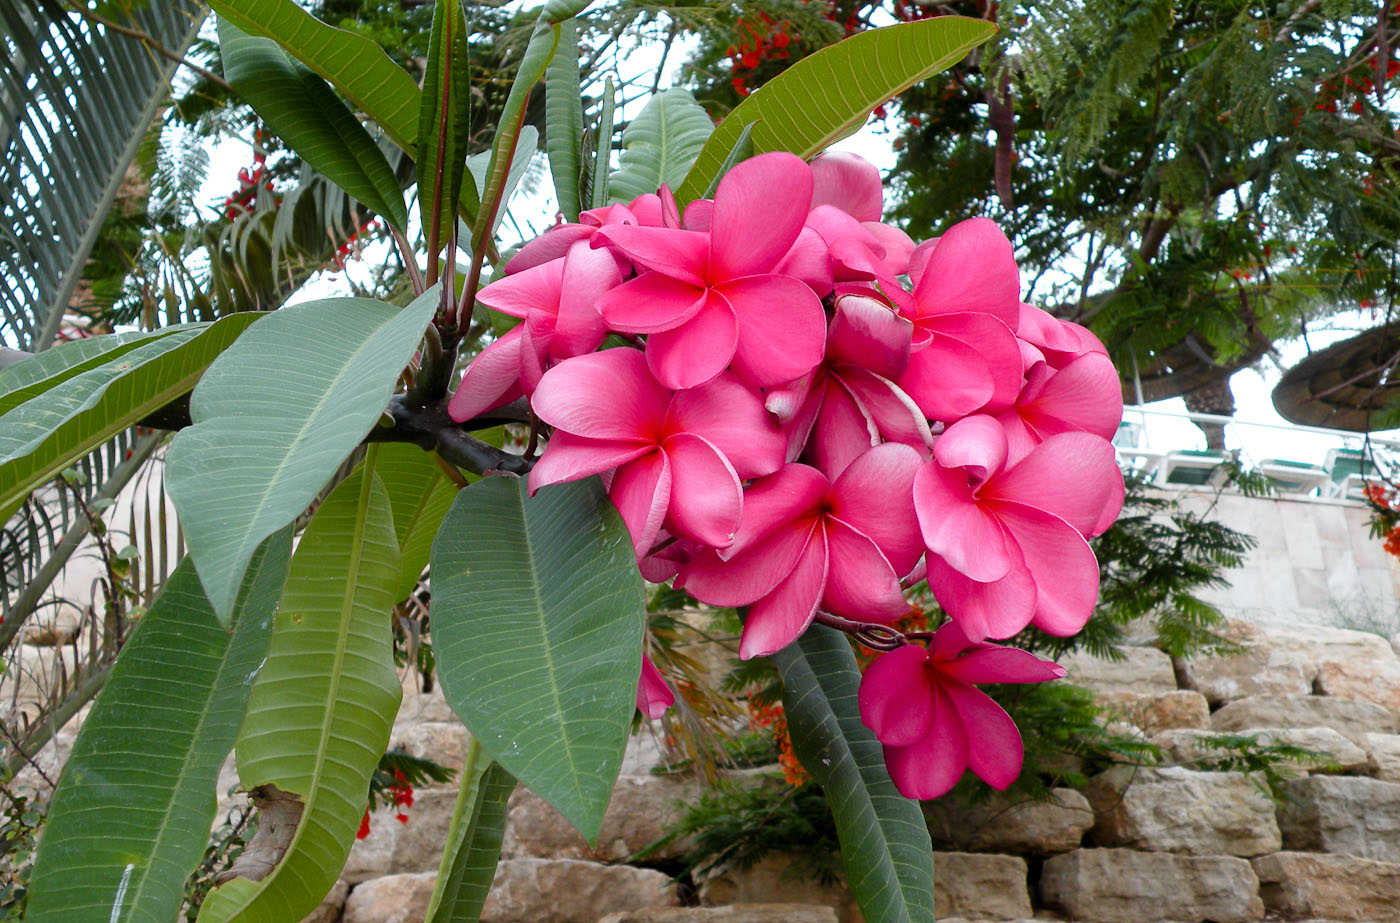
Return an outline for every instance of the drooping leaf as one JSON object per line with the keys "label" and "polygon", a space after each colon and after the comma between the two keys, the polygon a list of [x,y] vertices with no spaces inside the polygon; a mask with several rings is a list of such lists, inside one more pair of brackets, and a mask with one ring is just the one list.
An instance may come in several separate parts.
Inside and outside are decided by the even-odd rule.
{"label": "drooping leaf", "polygon": [[599,118],[590,207],[597,208],[605,206],[609,200],[609,179],[611,168],[610,160],[614,130],[615,90],[611,77],[607,77],[605,84]]}
{"label": "drooping leaf", "polygon": [[782,150],[808,158],[857,130],[876,106],[961,59],[969,50],[990,38],[997,30],[992,22],[964,17],[947,16],[864,31],[804,58],[744,99],[715,129],[676,195],[683,204],[707,190],[746,125],[754,124],[751,137],[753,154]]}
{"label": "drooping leaf", "polygon": [[547,487],[529,498],[524,478],[485,478],[460,492],[434,543],[431,565],[434,589],[432,626],[440,680],[448,702],[495,761],[556,808],[589,839],[596,838],[621,758],[634,708],[642,639],[644,594],[624,525],[596,479]]}
{"label": "drooping leaf", "polygon": [[123,353],[182,330],[192,329],[192,325],[179,325],[148,332],[131,332],[89,337],[65,342],[0,369],[0,413],[4,413],[76,375],[110,361]]}
{"label": "drooping leaf", "polygon": [[409,596],[428,563],[432,542],[441,522],[457,493],[457,488],[430,455],[414,445],[403,443],[386,443],[379,446],[376,470],[387,491],[393,513],[396,535],[400,551],[400,574],[394,590],[395,599],[400,601]]}
{"label": "drooping leaf", "polygon": [[561,23],[559,45],[546,71],[546,144],[557,201],[566,221],[577,222],[580,210],[579,184],[580,147],[583,131],[583,115],[579,73],[577,21],[571,18]]}
{"label": "drooping leaf", "polygon": [[783,701],[793,747],[804,768],[826,793],[835,821],[848,882],[865,918],[883,923],[934,923],[933,864],[930,835],[918,804],[899,795],[886,771],[881,744],[861,721],[857,699],[860,675],[851,647],[843,633],[815,624],[796,642],[772,657],[783,680]]}
{"label": "drooping leaf", "polygon": [[[538,144],[538,131],[534,126],[526,125],[521,128],[515,154],[515,158],[500,194],[499,205],[491,229],[493,234],[504,219],[507,206],[519,183],[527,171]],[[483,187],[487,183],[490,160],[492,155],[490,151],[483,151],[467,159],[467,167],[477,187]]]}
{"label": "drooping leaf", "polygon": [[615,202],[626,202],[645,193],[655,194],[663,182],[674,189],[682,183],[715,127],[709,116],[689,92],[673,88],[652,96],[643,109],[623,132],[619,169],[609,179],[609,198]]}
{"label": "drooping leaf", "polygon": [[[420,109],[415,161],[423,226],[428,231],[430,258],[436,261],[438,249],[446,243],[457,219],[456,204],[462,191],[470,129],[470,91],[467,40],[467,25],[460,0],[436,0]],[[477,193],[472,189],[469,198],[474,201]]]}
{"label": "drooping leaf", "polygon": [[[200,910],[200,923],[238,919],[242,923],[278,923],[300,919],[314,909],[333,885],[347,857],[366,804],[370,778],[387,745],[402,693],[393,665],[389,616],[398,569],[398,553],[389,498],[368,459],[365,465],[335,488],[313,517],[294,554],[277,615],[268,657],[255,683],[235,750],[240,780],[249,790],[270,787],[300,802],[301,810],[281,853],[269,855],[277,864],[261,881],[239,875],[211,892]],[[240,861],[263,855],[255,838]]]}
{"label": "drooping leaf", "polygon": [[305,508],[378,419],[437,305],[436,287],[403,308],[368,299],[338,298],[305,303],[267,315],[207,371],[191,401],[193,425],[176,434],[167,457],[168,484],[201,579],[217,612],[225,617],[252,550],[268,535],[286,525]]}
{"label": "drooping leaf", "polygon": [[[28,494],[117,433],[191,390],[212,362],[261,315],[235,314],[211,324],[188,325],[166,335],[143,337],[133,349],[119,344],[102,364],[77,363],[77,375],[41,355],[8,369],[13,381],[24,381],[10,397],[29,397],[0,416],[0,520],[7,519]],[[239,583],[233,582],[224,611],[229,612]],[[33,362],[37,375],[24,368]]]}
{"label": "drooping leaf", "polygon": [[468,753],[443,855],[425,919],[429,923],[455,923],[478,920],[493,881],[504,832],[507,802],[517,781],[482,750],[473,738],[469,744]]}
{"label": "drooping leaf", "polygon": [[218,31],[225,78],[268,126],[312,167],[401,230],[407,228],[407,213],[399,184],[385,156],[371,136],[330,87],[271,38],[246,33],[221,16]]}
{"label": "drooping leaf", "polygon": [[257,550],[240,594],[232,634],[219,625],[188,558],[176,569],[124,648],[78,736],[55,795],[32,873],[27,920],[63,922],[77,920],[170,921],[179,914],[186,879],[201,860],[215,814],[216,783],[222,764],[235,739],[248,699],[250,683],[268,651],[274,607],[287,575],[291,530],[282,530]]}

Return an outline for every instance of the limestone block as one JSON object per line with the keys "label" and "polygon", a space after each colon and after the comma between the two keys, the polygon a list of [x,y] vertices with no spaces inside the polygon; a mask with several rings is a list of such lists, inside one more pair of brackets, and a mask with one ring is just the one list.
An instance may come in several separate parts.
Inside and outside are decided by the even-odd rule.
{"label": "limestone block", "polygon": [[1324,695],[1341,698],[1368,701],[1394,711],[1400,709],[1400,662],[1390,661],[1329,661],[1321,665],[1316,682],[1316,690]]}
{"label": "limestone block", "polygon": [[[661,839],[678,824],[687,807],[700,797],[702,781],[691,775],[677,776],[619,776],[608,805],[596,849],[592,848],[553,807],[523,786],[518,787],[510,799],[502,849],[504,855],[620,861]],[[659,858],[672,858],[684,852],[688,844],[678,841],[655,855]]]}
{"label": "limestone block", "polygon": [[667,875],[654,870],[620,865],[607,865],[583,860],[518,858],[501,860],[481,916],[481,923],[595,923],[605,914],[656,907],[675,906],[678,902],[675,886]]}
{"label": "limestone block", "polygon": [[1093,824],[1094,816],[1088,800],[1075,789],[1059,788],[1052,791],[1053,800],[1045,802],[1013,801],[1003,796],[993,795],[986,803],[969,805],[942,799],[922,803],[934,843],[946,843],[960,850],[1040,855],[1049,855],[1077,848],[1081,843],[1084,832]]}
{"label": "limestone block", "polygon": [[1400,864],[1344,856],[1294,852],[1282,852],[1253,859],[1254,869],[1260,881],[1260,893],[1267,910],[1289,918],[1314,917],[1340,921],[1363,921],[1367,923],[1400,923]]}
{"label": "limestone block", "polygon": [[1219,731],[1239,731],[1255,728],[1331,727],[1359,746],[1364,745],[1364,734],[1376,732],[1394,733],[1398,730],[1396,713],[1374,703],[1312,695],[1292,696],[1252,696],[1227,703],[1212,715],[1212,727]]}
{"label": "limestone block", "polygon": [[1378,780],[1390,782],[1400,782],[1400,734],[1388,734],[1370,733],[1365,735],[1365,743],[1369,754],[1371,771]]}
{"label": "limestone block", "polygon": [[302,920],[301,923],[334,923],[342,919],[342,913],[346,903],[350,885],[345,880],[337,880],[331,891],[314,911]]}
{"label": "limestone block", "polygon": [[822,905],[833,909],[841,923],[857,923],[861,918],[853,897],[843,881],[833,885],[825,885],[793,875],[792,868],[795,860],[790,856],[770,853],[748,869],[728,868],[717,870],[706,877],[698,884],[701,905],[714,906],[769,902]]}
{"label": "limestone block", "polygon": [[1072,652],[1061,659],[1060,663],[1068,672],[1067,681],[1089,688],[1097,692],[1149,695],[1173,691],[1178,688],[1170,657],[1161,651],[1150,647],[1127,647],[1122,650],[1127,659],[1121,662],[1097,658],[1085,652]]}
{"label": "limestone block", "polygon": [[1089,837],[1098,845],[1208,856],[1233,855],[1247,857],[1278,851],[1282,845],[1272,800],[1251,780],[1236,772],[1200,772],[1178,767],[1140,769],[1124,766],[1104,772],[1092,780],[1086,793],[1098,816]]}
{"label": "limestone block", "polygon": [[1201,693],[1191,690],[1174,690],[1174,691],[1149,695],[1139,695],[1124,693],[1100,693],[1095,696],[1096,700],[1111,713],[1142,729],[1149,736],[1166,730],[1178,728],[1204,728],[1210,726],[1210,714],[1207,699]]}
{"label": "limestone block", "polygon": [[1400,863],[1400,784],[1359,777],[1312,776],[1283,782],[1284,800],[1279,803],[1277,813],[1285,849],[1345,854],[1361,858]]}
{"label": "limestone block", "polygon": [[1314,759],[1302,758],[1279,763],[1278,770],[1285,774],[1305,774],[1311,771],[1366,772],[1372,763],[1366,750],[1330,727],[1303,728],[1254,728],[1225,732],[1211,730],[1177,729],[1154,736],[1151,742],[1160,748],[1166,763],[1192,765],[1230,755],[1228,750],[1211,744],[1212,740],[1224,734],[1255,737],[1260,744],[1284,744],[1311,750],[1323,755]]}
{"label": "limestone block", "polygon": [[597,923],[838,923],[838,917],[832,908],[817,905],[785,903],[731,905],[723,907],[658,908],[609,914]]}
{"label": "limestone block", "polygon": [[420,923],[426,915],[435,881],[436,872],[413,874],[397,874],[371,879],[360,883],[351,890],[345,902],[342,923]]}
{"label": "limestone block", "polygon": [[935,852],[934,857],[934,891],[935,913],[938,917],[957,916],[989,920],[1012,920],[1030,917],[1032,913],[1027,882],[1027,866],[1024,859],[1014,856],[958,852]]}
{"label": "limestone block", "polygon": [[1205,923],[1248,923],[1262,919],[1265,910],[1258,894],[1258,880],[1248,860],[1232,857],[1190,857],[1158,852],[1141,852],[1124,849],[1082,849],[1052,857],[1045,862],[1039,885],[1044,902],[1068,913],[1073,919],[1087,923]]}
{"label": "limestone block", "polygon": [[465,726],[454,718],[450,721],[415,721],[395,726],[390,745],[419,758],[428,759],[455,771],[463,765],[470,740],[470,736]]}
{"label": "limestone block", "polygon": [[400,708],[396,720],[397,724],[420,721],[435,722],[454,722],[459,720],[445,700],[440,683],[433,681],[431,691],[423,692],[421,678],[415,671],[409,670],[400,678],[403,692]]}

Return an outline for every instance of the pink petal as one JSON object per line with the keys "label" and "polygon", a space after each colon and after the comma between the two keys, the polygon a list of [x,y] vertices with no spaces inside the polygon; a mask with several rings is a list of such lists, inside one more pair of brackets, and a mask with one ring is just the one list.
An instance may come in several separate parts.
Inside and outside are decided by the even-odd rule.
{"label": "pink petal", "polygon": [[1019,274],[1011,243],[995,222],[985,218],[971,218],[955,225],[942,236],[924,267],[914,292],[923,312],[940,314],[970,312],[995,315],[1014,331],[1019,321],[1021,310]]}
{"label": "pink petal", "polygon": [[723,372],[708,382],[677,393],[672,401],[666,423],[668,433],[689,432],[702,437],[715,446],[730,463],[741,479],[749,479],[773,473],[783,465],[787,440],[781,428],[765,408],[762,396],[731,373]]}
{"label": "pink petal", "polygon": [[705,305],[708,290],[685,281],[680,281],[658,272],[645,272],[641,275],[607,292],[597,299],[596,310],[610,328],[627,333],[649,333],[675,328],[696,315]]}
{"label": "pink petal", "polygon": [[593,242],[594,247],[606,242],[616,247],[637,263],[678,280],[697,286],[706,286],[709,245],[709,235],[698,232],[655,227],[636,227],[628,225],[610,225],[597,230]]}
{"label": "pink petal", "polygon": [[909,746],[923,738],[930,730],[933,718],[934,692],[927,671],[927,652],[918,644],[908,644],[877,657],[862,676],[859,688],[858,703],[862,721],[884,745]]}
{"label": "pink petal", "polygon": [[1122,418],[1122,392],[1118,373],[1107,357],[1097,353],[1089,353],[1074,360],[1050,376],[1031,404],[1020,411],[1023,418],[1043,436],[1073,429],[1095,434],[1105,439],[1112,439]]}
{"label": "pink petal", "polygon": [[935,684],[930,729],[923,739],[908,747],[885,746],[884,751],[886,764],[893,782],[904,797],[926,800],[942,796],[958,782],[967,766],[969,751],[968,735],[956,708],[945,692]]}
{"label": "pink petal", "polygon": [[968,492],[960,469],[948,469],[930,462],[918,469],[913,482],[913,501],[923,541],[930,552],[967,578],[982,583],[1000,580],[1017,568],[1019,554],[995,513],[980,503]]}
{"label": "pink petal", "polygon": [[599,439],[635,440],[659,442],[671,393],[654,379],[648,370],[646,358],[636,350],[620,348],[567,359],[547,371],[531,399],[533,411],[547,423],[569,432]]}
{"label": "pink petal", "polygon": [[910,607],[903,594],[898,575],[872,539],[838,520],[828,518],[826,526],[828,545],[829,567],[823,602],[825,611],[851,619],[892,622],[908,613]]}
{"label": "pink petal", "polygon": [[859,221],[879,222],[883,206],[883,191],[878,168],[858,155],[844,152],[830,151],[813,158],[810,165],[813,181],[811,208],[826,205],[835,206]]}
{"label": "pink petal", "polygon": [[827,579],[828,567],[827,543],[820,524],[814,526],[804,549],[791,573],[770,593],[749,607],[740,643],[740,658],[746,660],[758,656],[769,656],[796,640],[813,621]]}
{"label": "pink petal", "polygon": [[518,325],[482,350],[466,367],[461,380],[448,405],[448,413],[454,421],[464,422],[511,401],[523,394],[519,381],[521,372],[520,351],[524,328]]}
{"label": "pink petal", "polygon": [[672,474],[672,497],[664,527],[674,535],[716,548],[730,545],[739,526],[743,499],[742,485],[733,468],[711,443],[693,433],[678,433],[668,437],[662,446],[670,461]]}
{"label": "pink petal", "polygon": [[596,474],[603,474],[652,452],[656,447],[650,444],[589,439],[560,430],[552,435],[529,477],[529,488],[532,493],[549,484],[576,480]]}
{"label": "pink petal", "polygon": [[983,488],[981,495],[984,499],[1014,501],[1046,511],[1068,522],[1081,533],[1090,536],[1107,507],[1115,503],[1121,507],[1122,477],[1112,445],[1105,439],[1085,433],[1063,433],[1051,437],[1031,451],[1020,463],[1004,472]]}
{"label": "pink petal", "polygon": [[[478,294],[478,300],[488,307],[514,317],[525,318],[530,311],[542,311],[552,315],[557,312],[565,264],[563,260],[556,259],[503,277],[483,287]],[[612,258],[599,254],[610,262]]]}
{"label": "pink petal", "polygon": [[969,684],[1004,683],[1038,683],[1063,678],[1067,671],[1055,662],[1041,659],[1028,651],[1003,647],[989,647],[968,653],[954,660],[934,664],[940,673]]}
{"label": "pink petal", "polygon": [[922,412],[911,398],[890,381],[867,371],[843,365],[839,380],[874,422],[882,438],[886,441],[903,443],[917,449],[926,459],[931,452],[934,442],[928,423]]}
{"label": "pink petal", "polygon": [[831,515],[850,525],[874,541],[900,577],[910,572],[924,551],[913,502],[913,483],[922,461],[915,450],[900,444],[886,444],[867,451],[849,465],[836,481],[831,492]]}
{"label": "pink petal", "polygon": [[978,649],[987,645],[982,642],[971,642],[956,620],[948,620],[937,629],[929,643],[929,658],[940,668],[943,663],[950,661],[966,651]]}
{"label": "pink petal", "polygon": [[879,299],[867,296],[846,295],[836,298],[834,315],[827,335],[826,354],[828,362],[856,365],[884,378],[893,379],[901,375],[908,364],[914,325]]}
{"label": "pink petal", "polygon": [[598,303],[605,294],[622,281],[615,261],[607,252],[579,244],[570,249],[564,265],[553,341],[550,346],[550,356],[556,360],[586,354],[597,348],[606,334],[607,326],[599,312]]}
{"label": "pink petal", "polygon": [[597,228],[583,224],[565,224],[550,228],[544,233],[525,244],[507,263],[504,270],[506,274],[515,274],[563,257],[575,241],[591,239]]}
{"label": "pink petal", "polygon": [[713,218],[714,202],[708,199],[695,199],[686,206],[684,218],[684,229],[708,233],[711,229]]}
{"label": "pink petal", "polygon": [[997,513],[1024,555],[1025,564],[1035,582],[1037,594],[1034,622],[1041,629],[1058,636],[1067,636],[1078,632],[1092,614],[1098,593],[1100,574],[1093,551],[1077,530],[1063,519],[1035,508],[1000,500],[997,504]]}
{"label": "pink petal", "polygon": [[1010,572],[1000,580],[984,583],[971,580],[952,568],[936,555],[926,557],[929,586],[938,602],[957,622],[959,627],[969,639],[980,641],[986,638],[1006,638],[1015,635],[1029,624],[1036,611],[1037,586],[1028,569],[1018,560]]}
{"label": "pink petal", "polygon": [[833,275],[826,243],[817,232],[805,226],[788,252],[773,269],[773,274],[794,278],[809,286],[819,296],[824,296],[833,289]]}
{"label": "pink petal", "polygon": [[830,485],[827,479],[817,470],[805,465],[787,464],[773,474],[755,481],[745,490],[743,516],[734,543],[725,550],[724,557],[729,558],[738,555],[748,548],[764,543],[778,529],[798,520],[817,516]]}
{"label": "pink petal", "polygon": [[681,325],[649,336],[646,349],[646,360],[656,379],[665,386],[677,390],[692,388],[711,380],[721,373],[734,357],[740,333],[735,313],[726,300],[716,290],[711,290],[701,310]]}
{"label": "pink petal", "polygon": [[947,695],[957,710],[968,738],[968,768],[994,788],[1004,790],[1020,775],[1023,757],[1022,738],[1013,720],[998,704],[985,694],[969,686],[953,681],[938,684],[939,690]]}
{"label": "pink petal", "polygon": [[714,551],[699,553],[689,564],[684,566],[676,584],[677,588],[683,588],[698,600],[716,606],[739,606],[748,605],[769,594],[793,571],[809,541],[815,524],[813,516],[796,521],[788,521],[766,535],[764,543],[749,547],[742,553],[722,561]]}
{"label": "pink petal", "polygon": [[807,452],[813,463],[830,479],[838,477],[851,462],[879,442],[879,432],[862,407],[837,379],[828,379],[814,430],[810,437]]}
{"label": "pink petal", "polygon": [[642,667],[636,694],[636,707],[649,719],[654,720],[660,718],[674,703],[674,694],[659,671],[644,652],[642,659]]}
{"label": "pink petal", "polygon": [[973,415],[955,422],[937,438],[932,456],[942,467],[967,469],[970,487],[983,484],[1000,472],[1006,458],[1007,448],[1004,430],[994,418],[984,415]]}
{"label": "pink petal", "polygon": [[785,152],[770,152],[741,162],[728,172],[717,186],[710,239],[710,281],[715,283],[770,272],[797,239],[807,215],[812,186],[811,170],[800,158]]}
{"label": "pink petal", "polygon": [[996,318],[986,314],[967,313],[943,315],[928,320],[927,325],[941,341],[955,340],[976,349],[983,357],[992,382],[992,392],[983,406],[983,412],[996,414],[1013,405],[1020,393],[1023,380],[1023,366],[1019,342],[1009,327]]}
{"label": "pink petal", "polygon": [[911,281],[917,288],[929,259],[940,238],[931,238],[915,245],[909,256],[908,271]]}
{"label": "pink petal", "polygon": [[827,324],[820,300],[810,288],[797,280],[774,275],[738,279],[717,288],[729,302],[738,321],[738,340],[733,359],[735,372],[751,383],[760,387],[783,384],[804,375],[822,360]]}
{"label": "pink petal", "polygon": [[906,232],[898,228],[882,223],[872,221],[862,223],[865,230],[874,237],[884,252],[883,262],[886,270],[890,275],[903,275],[909,272],[910,260],[915,248],[915,244]]}
{"label": "pink petal", "polygon": [[657,194],[660,202],[661,222],[663,227],[676,228],[682,228],[682,222],[678,203],[673,192],[667,183],[661,183]]}
{"label": "pink petal", "polygon": [[978,349],[951,338],[935,338],[924,348],[913,353],[905,373],[895,383],[912,398],[929,419],[951,422],[981,409],[994,395],[995,383],[985,357]]}
{"label": "pink petal", "polygon": [[655,543],[665,518],[672,494],[672,473],[667,452],[654,452],[620,467],[613,479],[609,493],[631,535],[635,555],[640,558],[646,555]]}

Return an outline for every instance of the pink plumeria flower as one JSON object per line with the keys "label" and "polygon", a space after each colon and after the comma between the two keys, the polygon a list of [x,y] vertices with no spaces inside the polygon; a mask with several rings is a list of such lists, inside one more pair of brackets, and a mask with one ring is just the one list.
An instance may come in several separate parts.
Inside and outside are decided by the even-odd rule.
{"label": "pink plumeria flower", "polygon": [[[649,227],[679,227],[679,217],[674,197],[664,186],[658,194],[644,194],[626,204],[615,204],[585,211],[580,214],[579,222],[559,224],[546,230],[543,234],[528,242],[507,262],[504,271],[509,275],[563,257],[572,245],[581,240],[591,241],[599,228],[612,225],[631,225]],[[615,253],[624,272],[630,270],[630,261]]]}
{"label": "pink plumeria flower", "polygon": [[872,448],[851,463],[833,483],[815,468],[793,463],[751,485],[745,494],[743,521],[732,545],[723,551],[698,554],[676,581],[700,601],[720,606],[750,606],[740,644],[741,659],[770,655],[791,643],[812,623],[818,608],[850,618],[892,621],[908,612],[899,579],[913,569],[922,553],[909,498],[914,473],[921,461],[918,452],[907,446],[893,443]]}
{"label": "pink plumeria flower", "polygon": [[862,720],[883,744],[886,766],[898,790],[909,799],[933,799],[949,791],[968,768],[994,788],[1005,789],[1019,776],[1023,759],[1023,742],[1014,721],[995,701],[974,687],[979,683],[1038,683],[1062,678],[1067,672],[1056,663],[1040,659],[1026,651],[969,641],[956,622],[948,622],[936,631],[927,649],[912,643],[878,657],[862,677],[858,698]]}
{"label": "pink plumeria flower", "polygon": [[647,335],[646,358],[656,378],[668,388],[691,388],[713,378],[729,366],[751,385],[768,386],[786,383],[811,370],[821,359],[826,324],[819,297],[798,278],[773,273],[801,233],[812,182],[809,167],[794,155],[774,152],[743,161],[723,177],[717,189],[708,232],[615,225],[600,229],[594,242],[606,241],[640,266],[651,270],[607,293],[598,308],[612,330]]}
{"label": "pink plumeria flower", "polygon": [[654,720],[660,718],[674,703],[676,697],[662,675],[645,653],[643,653],[641,673],[639,677],[636,695],[636,708],[649,719]]}
{"label": "pink plumeria flower", "polygon": [[913,325],[875,297],[845,294],[836,299],[824,362],[812,373],[792,385],[767,392],[766,407],[789,425],[789,461],[796,461],[805,450],[812,463],[832,479],[839,475],[851,461],[873,446],[885,442],[900,442],[913,446],[926,457],[934,442],[926,421],[916,404],[893,383],[907,367]]}
{"label": "pink plumeria flower", "polygon": [[1032,622],[1051,634],[1065,636],[1077,632],[1089,618],[1097,597],[1099,578],[1097,560],[1084,537],[1098,534],[1114,520],[1123,502],[1123,480],[1110,442],[1085,432],[1060,433],[1047,438],[1015,465],[1008,467],[1007,433],[994,417],[976,414],[951,425],[936,441],[932,459],[918,470],[914,483],[914,503],[923,539],[928,549],[928,584],[939,602],[973,640],[1010,637]]}
{"label": "pink plumeria flower", "polygon": [[713,547],[728,546],[739,527],[743,501],[742,480],[775,472],[783,462],[786,438],[765,409],[757,392],[726,372],[702,386],[677,393],[655,381],[641,352],[620,347],[565,360],[545,373],[530,402],[535,413],[556,429],[529,477],[532,492],[546,485],[613,471],[609,492],[631,534],[637,557],[647,555],[663,527],[672,535]]}

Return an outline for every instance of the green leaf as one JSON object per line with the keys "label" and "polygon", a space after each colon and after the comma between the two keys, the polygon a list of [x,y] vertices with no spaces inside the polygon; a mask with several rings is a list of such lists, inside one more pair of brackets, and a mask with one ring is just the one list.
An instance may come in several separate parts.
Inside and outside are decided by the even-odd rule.
{"label": "green leaf", "polygon": [[153,332],[134,332],[96,336],[65,342],[0,369],[0,415],[76,375],[110,361],[120,355],[145,344],[184,330],[202,329],[206,324],[167,327]]}
{"label": "green leaf", "polygon": [[458,490],[431,455],[414,445],[403,443],[384,443],[379,446],[376,470],[389,496],[400,553],[400,573],[394,589],[395,600],[400,601],[409,596],[428,563],[433,539]]}
{"label": "green leaf", "polygon": [[248,698],[249,682],[267,654],[274,608],[287,573],[291,530],[282,530],[258,548],[240,595],[232,635],[219,625],[188,558],[176,569],[124,648],[78,736],[53,801],[31,880],[27,920],[61,922],[81,919],[170,921],[179,915],[185,880],[201,860],[215,814],[215,790],[220,769],[235,740]]}
{"label": "green leaf", "polygon": [[190,412],[195,424],[176,434],[167,456],[168,487],[202,580],[217,613],[226,618],[251,551],[266,537],[290,522],[306,508],[381,415],[437,304],[438,292],[434,287],[405,309],[369,299],[339,298],[305,303],[266,315],[210,368],[193,395]]}
{"label": "green leaf", "polygon": [[[28,494],[116,434],[191,390],[215,358],[232,344],[259,315],[235,314],[214,323],[184,326],[167,335],[146,337],[131,349],[125,341],[113,349],[101,365],[79,360],[70,370],[42,355],[26,360],[9,370],[12,382],[25,381],[5,399],[29,398],[0,415],[0,519],[8,519]],[[238,581],[233,582],[224,612],[230,612]]]}
{"label": "green leaf", "polygon": [[934,920],[932,847],[928,830],[918,803],[905,798],[896,790],[885,768],[882,746],[861,720],[857,701],[860,674],[845,634],[824,626],[812,625],[801,638],[772,657],[782,676],[784,705],[794,750],[806,770],[827,794],[836,824],[848,882],[866,919],[890,923],[930,923]]}
{"label": "green leaf", "polygon": [[715,127],[711,119],[690,93],[680,89],[669,89],[651,97],[642,111],[623,131],[619,169],[609,179],[609,198],[616,202],[626,202],[642,194],[655,194],[664,182],[673,189],[682,183]]}
{"label": "green leaf", "polygon": [[546,71],[546,146],[559,208],[567,221],[577,222],[580,210],[579,183],[580,146],[583,132],[583,117],[578,52],[577,20],[569,19],[561,24],[559,46]]}
{"label": "green leaf", "polygon": [[[470,129],[469,117],[471,96],[466,21],[460,0],[436,0],[419,116],[418,140],[415,157],[422,222],[429,240],[430,260],[435,262],[441,247],[446,244],[457,219],[456,204],[462,192]],[[469,198],[474,201],[477,193],[472,189]]]}
{"label": "green leaf", "polygon": [[444,851],[425,919],[428,923],[453,923],[478,920],[493,881],[504,832],[507,802],[517,781],[483,752],[478,743],[471,739]]}
{"label": "green leaf", "polygon": [[709,186],[746,125],[752,125],[752,152],[788,151],[807,159],[857,130],[876,106],[961,59],[969,50],[990,38],[998,30],[994,24],[980,19],[947,16],[864,31],[802,59],[741,102],[714,131],[676,195],[682,204],[700,195]]}
{"label": "green leaf", "polygon": [[[491,227],[491,233],[495,232],[505,217],[506,207],[519,183],[527,171],[538,144],[538,131],[534,126],[524,125],[519,134],[515,158],[500,194],[499,207],[496,211],[494,220]],[[488,178],[488,172],[492,155],[491,151],[484,151],[467,158],[467,167],[477,187],[484,187]]]}
{"label": "green leaf", "polygon": [[407,214],[398,180],[379,146],[327,83],[293,58],[271,38],[249,35],[222,17],[217,30],[225,76],[236,92],[279,137],[295,150],[308,164],[402,231],[407,227]]}
{"label": "green leaf", "polygon": [[610,160],[614,130],[615,90],[611,76],[605,80],[605,85],[600,112],[590,207],[599,208],[607,205],[609,198],[609,178],[611,167]]}
{"label": "green leaf", "polygon": [[433,547],[433,632],[439,675],[447,701],[498,763],[552,805],[590,840],[596,838],[621,759],[634,709],[644,621],[644,594],[626,529],[597,479],[551,486],[529,498],[525,479],[492,477],[463,489],[445,519]]}
{"label": "green leaf", "polygon": [[751,135],[755,122],[746,125],[709,185],[701,196],[705,198],[712,198],[720,180],[738,163],[752,155]]}
{"label": "green leaf", "polygon": [[[371,775],[387,746],[402,692],[393,665],[389,621],[399,557],[388,494],[373,470],[373,449],[365,465],[335,489],[317,511],[297,547],[277,613],[270,651],[254,686],[235,750],[240,780],[249,789],[270,785],[297,798],[303,808],[277,865],[261,881],[237,876],[208,895],[198,918],[203,923],[236,919],[243,923],[284,923],[310,914],[334,884],[350,850],[365,808]],[[257,852],[255,839],[244,855]]]}

